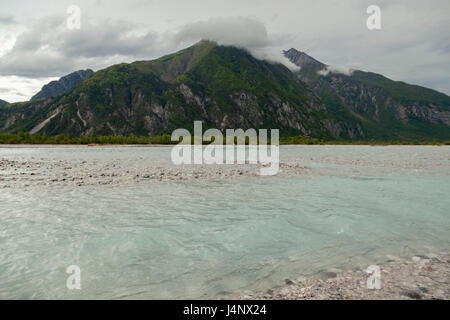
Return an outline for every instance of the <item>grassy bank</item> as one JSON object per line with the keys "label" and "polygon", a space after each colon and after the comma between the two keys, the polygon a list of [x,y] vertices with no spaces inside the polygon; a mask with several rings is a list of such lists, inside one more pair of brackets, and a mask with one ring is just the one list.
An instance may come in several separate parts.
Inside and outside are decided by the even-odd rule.
{"label": "grassy bank", "polygon": [[[98,144],[127,145],[138,144],[145,145],[149,144],[172,145],[177,143],[171,141],[171,135],[166,135],[151,137],[137,137],[132,134],[128,136],[116,135],[118,136],[81,136],[75,137],[68,135],[47,136],[46,134],[38,134],[32,135],[22,132],[18,134],[10,134],[8,133],[0,134],[0,144],[42,144],[81,145]],[[450,141],[441,141],[437,140],[429,141],[377,141],[373,140],[361,141],[337,140],[325,140],[301,137],[280,137],[280,145],[450,145]]]}

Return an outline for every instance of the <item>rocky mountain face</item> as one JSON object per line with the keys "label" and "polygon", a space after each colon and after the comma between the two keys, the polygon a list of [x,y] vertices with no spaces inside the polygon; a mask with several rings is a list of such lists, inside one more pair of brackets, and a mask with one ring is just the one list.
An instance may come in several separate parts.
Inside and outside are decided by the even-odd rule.
{"label": "rocky mountain face", "polygon": [[312,68],[316,70],[321,70],[326,68],[327,66],[324,64],[318,61],[312,57],[303,52],[297,50],[293,48],[290,49],[284,52],[284,55],[293,63],[298,66],[304,68],[308,68],[308,67]]}
{"label": "rocky mountain face", "polygon": [[5,105],[9,103],[8,102],[0,99],[0,107]]}
{"label": "rocky mountain face", "polygon": [[85,70],[80,70],[72,73],[63,77],[56,81],[53,81],[44,86],[43,87],[40,92],[39,92],[30,99],[35,100],[46,98],[55,97],[71,92],[72,90],[78,83],[92,75],[94,72],[90,69]]}
{"label": "rocky mountain face", "polygon": [[296,74],[281,64],[274,64],[256,59],[244,50],[233,47],[220,46],[212,42],[203,41],[193,46],[153,61],[140,61],[129,64],[119,64],[94,73],[66,94],[24,103],[17,103],[0,110],[0,131],[57,134],[63,133],[75,135],[126,135],[131,134],[149,136],[168,134],[179,127],[192,130],[194,120],[202,120],[205,129],[250,128],[278,128],[283,136],[305,136],[329,139],[450,139],[450,128],[445,117],[449,109],[448,96],[421,87],[428,94],[420,99],[416,99],[417,90],[393,94],[391,86],[412,87],[383,78],[390,82],[378,84],[372,74],[358,73],[348,76],[326,72],[327,66],[301,52],[290,50],[285,54],[302,69]]}
{"label": "rocky mountain face", "polygon": [[362,121],[362,127],[367,137],[378,139],[411,139],[426,136],[430,138],[445,139],[450,138],[450,97],[434,90],[391,80],[381,75],[375,73],[353,70],[348,74],[340,73],[304,53],[293,49],[284,52],[285,56],[292,62],[301,68],[297,73],[300,79],[306,83],[328,108],[347,110]]}

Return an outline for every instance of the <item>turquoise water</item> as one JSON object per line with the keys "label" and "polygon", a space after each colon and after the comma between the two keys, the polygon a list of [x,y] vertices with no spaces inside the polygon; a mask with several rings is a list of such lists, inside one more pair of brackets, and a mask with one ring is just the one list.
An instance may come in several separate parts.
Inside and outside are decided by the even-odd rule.
{"label": "turquoise water", "polygon": [[[408,256],[415,253],[448,250],[450,243],[450,177],[448,170],[449,149],[398,149],[359,147],[286,147],[281,149],[282,161],[303,163],[314,170],[308,174],[296,176],[252,177],[241,179],[170,182],[109,186],[66,187],[60,188],[53,186],[18,189],[2,189],[0,195],[0,299],[89,299],[146,299],[219,298],[228,294],[239,294],[246,290],[264,290],[281,283],[283,279],[316,274],[321,271],[367,266],[387,259],[386,255]],[[86,157],[90,156],[124,158],[131,157],[125,148],[76,152],[72,149],[30,149],[0,150],[0,155],[8,158],[41,157]],[[77,264],[81,269],[82,289],[71,291],[66,288],[66,267]],[[143,159],[161,157],[168,149],[143,148],[137,151],[137,156]],[[397,164],[410,162],[413,157],[416,165],[405,168]],[[353,165],[355,159],[365,159],[366,165]]]}

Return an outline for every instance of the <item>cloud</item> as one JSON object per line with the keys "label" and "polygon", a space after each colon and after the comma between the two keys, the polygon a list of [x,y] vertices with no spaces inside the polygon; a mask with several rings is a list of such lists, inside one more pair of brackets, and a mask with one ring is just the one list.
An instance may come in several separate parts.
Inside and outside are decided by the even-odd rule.
{"label": "cloud", "polygon": [[114,55],[143,57],[154,54],[156,45],[160,45],[159,40],[159,34],[147,31],[139,32],[137,26],[126,22],[114,21],[109,21],[101,25],[89,25],[85,26],[79,30],[62,30],[59,35],[57,40],[59,45],[59,49],[65,56],[76,57],[94,58]]}
{"label": "cloud", "polygon": [[326,76],[327,75],[330,73],[335,73],[344,74],[350,76],[355,70],[355,68],[353,68],[342,66],[327,66],[326,68],[317,72],[320,75]]}
{"label": "cloud", "polygon": [[17,21],[15,21],[13,16],[6,16],[0,15],[0,25],[8,25],[13,24]]}
{"label": "cloud", "polygon": [[175,43],[179,46],[191,42],[201,40],[210,40],[215,41],[221,45],[231,45],[246,49],[257,58],[266,60],[277,63],[282,63],[292,70],[298,70],[298,67],[285,58],[281,51],[289,44],[290,37],[286,35],[273,35],[269,34],[264,23],[254,18],[246,17],[221,17],[184,25],[179,32],[175,34],[174,39]]}
{"label": "cloud", "polygon": [[20,76],[33,78],[50,77],[59,77],[75,70],[89,68],[97,70],[116,63],[153,59],[188,46],[201,39],[210,39],[225,45],[233,45],[245,48],[256,57],[282,63],[294,69],[281,53],[283,49],[294,47],[329,65],[346,67],[332,67],[331,72],[348,72],[350,68],[367,70],[383,74],[391,78],[434,88],[450,94],[450,33],[444,31],[450,29],[448,15],[450,4],[449,0],[434,0],[432,6],[424,0],[379,0],[377,4],[381,7],[382,30],[370,31],[366,29],[367,7],[373,3],[368,0],[327,1],[301,0],[282,0],[275,2],[268,0],[231,0],[227,1],[195,0],[184,2],[177,0],[130,0],[126,2],[116,0],[100,1],[77,0],[83,12],[81,30],[67,30],[66,25],[66,5],[52,0],[33,2],[22,0],[10,1],[0,0],[0,76]]}
{"label": "cloud", "polygon": [[16,20],[15,20],[14,16],[10,15],[6,15],[0,14],[0,25],[11,25],[16,24]]}
{"label": "cloud", "polygon": [[80,30],[70,30],[66,27],[66,23],[56,16],[36,21],[23,32],[16,37],[12,49],[6,50],[0,61],[0,75],[16,75],[26,77],[44,77],[61,76],[72,71],[89,67],[95,70],[106,67],[115,63],[130,62],[143,59],[148,60],[190,45],[201,39],[217,41],[221,45],[233,45],[247,49],[258,58],[284,63],[290,67],[295,68],[281,53],[283,47],[279,41],[284,37],[276,37],[277,41],[273,41],[269,36],[264,24],[256,19],[243,17],[218,18],[185,25],[180,28],[178,32],[170,32],[160,33],[149,31],[145,26],[124,21],[108,21],[93,23],[88,20],[83,23]]}
{"label": "cloud", "polygon": [[[345,66],[349,68],[366,70],[382,74],[392,79],[434,88],[450,95],[450,33],[442,31],[450,29],[450,20],[447,13],[450,9],[450,2],[445,0],[435,0],[432,7],[426,1],[414,0],[380,1],[382,29],[371,31],[364,26],[368,16],[365,11],[370,2],[350,0],[337,3],[328,2],[326,7],[321,2],[311,3],[307,10],[300,12],[296,19],[302,22],[302,29],[298,28],[297,36],[292,46],[306,52],[320,61],[333,66]],[[320,16],[320,23],[316,22]]]}
{"label": "cloud", "polygon": [[258,48],[270,45],[270,41],[268,35],[265,25],[261,22],[255,19],[246,17],[221,17],[219,18],[211,19],[184,25],[175,37],[175,41],[181,42],[202,39],[215,41],[222,45],[234,45],[239,47],[252,48]]}
{"label": "cloud", "polygon": [[44,84],[57,79],[52,77],[48,78],[38,78],[34,79],[22,77],[14,76],[0,76],[0,99],[10,102],[25,101],[40,90]]}
{"label": "cloud", "polygon": [[36,21],[14,39],[14,45],[4,53],[0,60],[0,75],[16,75],[26,77],[46,77],[61,76],[79,69],[91,68],[96,69],[105,67],[115,63],[128,62],[138,59],[150,59],[164,53],[165,46],[161,44],[158,34],[140,30],[138,25],[120,21],[109,21],[97,24],[85,23],[80,30],[69,30],[61,19],[53,17]]}

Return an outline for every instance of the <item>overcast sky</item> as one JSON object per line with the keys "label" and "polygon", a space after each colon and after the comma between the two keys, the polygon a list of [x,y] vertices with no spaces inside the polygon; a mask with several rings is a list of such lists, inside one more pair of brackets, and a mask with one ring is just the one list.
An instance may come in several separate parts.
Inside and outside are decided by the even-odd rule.
{"label": "overcast sky", "polygon": [[[281,50],[293,47],[306,53],[327,64],[338,67],[356,68],[380,73],[393,79],[426,86],[450,94],[450,0],[444,0],[344,0],[192,0],[188,1],[176,0],[54,0],[0,0],[0,98],[11,102],[28,100],[43,84],[76,70],[90,68],[97,70],[116,63],[156,58],[187,46],[203,38],[214,40],[224,44],[233,44],[248,48],[256,57],[283,62]],[[367,30],[367,7],[374,4],[381,8],[381,30]],[[67,29],[67,8],[71,5],[77,5],[81,10],[81,28],[76,30]]]}

